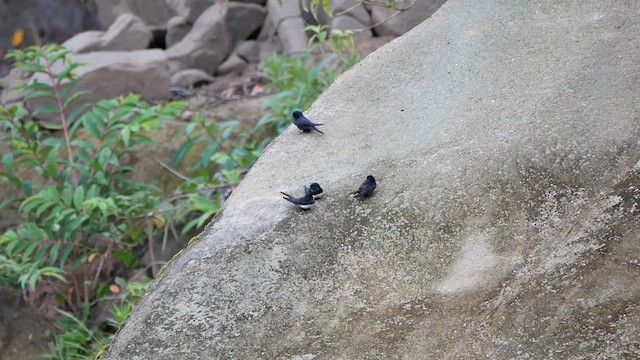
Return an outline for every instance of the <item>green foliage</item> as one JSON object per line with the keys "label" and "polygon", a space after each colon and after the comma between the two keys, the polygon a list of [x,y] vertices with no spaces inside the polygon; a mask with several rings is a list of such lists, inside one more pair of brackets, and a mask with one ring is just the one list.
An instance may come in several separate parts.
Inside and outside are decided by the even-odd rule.
{"label": "green foliage", "polygon": [[[54,342],[48,354],[42,355],[46,359],[56,360],[79,359],[93,360],[104,346],[112,342],[114,334],[100,329],[98,326],[88,327],[87,325],[90,321],[90,306],[85,306],[79,316],[65,311],[60,311],[61,315],[56,324],[63,331],[54,337]],[[112,302],[112,318],[107,319],[106,323],[114,328],[118,328],[126,319],[137,302],[147,290],[151,280],[145,277],[141,281],[128,284],[121,278],[116,279],[116,283],[124,290],[116,300],[105,297],[96,301],[100,302],[104,301]]]}
{"label": "green foliage", "polygon": [[312,16],[316,19],[318,19],[318,15],[320,8],[327,14],[330,16],[332,15],[332,11],[331,0],[300,0],[303,10],[307,12],[311,12]]}
{"label": "green foliage", "polygon": [[186,140],[176,153],[172,162],[173,168],[179,165],[188,153],[198,152],[199,156],[189,170],[191,178],[186,180],[178,189],[175,208],[180,209],[177,215],[177,219],[184,219],[185,225],[182,230],[183,235],[193,228],[202,228],[207,221],[219,211],[226,195],[240,182],[244,175],[260,155],[261,151],[249,145],[237,145],[248,143],[248,138],[243,139],[232,136],[239,123],[235,121],[228,121],[219,124],[213,121],[206,119],[199,113],[195,118],[185,129]]}
{"label": "green foliage", "polygon": [[263,110],[268,111],[257,124],[258,129],[269,125],[269,130],[274,129],[281,134],[291,123],[291,113],[297,109],[307,109],[311,104],[335,79],[342,69],[339,64],[334,63],[335,57],[330,56],[318,63],[314,63],[310,52],[295,58],[277,54],[263,59],[263,67],[265,76],[272,81],[268,88],[276,93],[263,103]]}
{"label": "green foliage", "polygon": [[[137,264],[137,251],[146,246],[145,235],[152,238],[155,227],[141,229],[140,222],[156,223],[146,218],[162,203],[162,194],[155,186],[131,181],[132,168],[125,165],[126,160],[139,151],[142,146],[154,144],[148,134],[161,128],[165,119],[175,119],[185,108],[185,104],[150,105],[135,95],[102,101],[92,106],[78,103],[82,93],[73,90],[78,83],[72,72],[80,65],[74,62],[63,47],[34,47],[10,53],[25,75],[35,75],[36,80],[18,89],[27,93],[26,99],[37,99],[44,104],[31,113],[20,106],[0,107],[0,140],[10,147],[0,158],[0,182],[15,189],[12,197],[1,202],[0,207],[17,206],[24,217],[24,223],[0,234],[0,285],[20,286],[26,295],[36,294],[41,283],[51,284],[59,292],[55,298],[61,317],[58,325],[67,330],[58,336],[49,358],[60,359],[92,358],[94,351],[110,340],[108,334],[88,324],[93,310],[113,294],[105,281],[111,281],[103,266],[105,262],[113,263],[119,260],[130,266]],[[132,308],[133,298],[139,298],[141,287],[132,295],[124,295],[113,305],[114,321],[120,321]],[[34,118],[55,114],[65,139],[51,137]]]}

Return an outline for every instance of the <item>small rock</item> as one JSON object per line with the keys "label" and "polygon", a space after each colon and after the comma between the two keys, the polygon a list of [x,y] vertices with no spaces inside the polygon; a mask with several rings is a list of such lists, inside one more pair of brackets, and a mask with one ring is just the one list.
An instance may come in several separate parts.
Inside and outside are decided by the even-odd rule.
{"label": "small rock", "polygon": [[241,43],[237,46],[234,52],[248,63],[259,63],[260,59],[260,46],[256,41],[252,40],[248,40]]}
{"label": "small rock", "polygon": [[180,16],[175,16],[168,21],[167,26],[167,31],[165,39],[165,44],[167,48],[171,47],[182,40],[189,32],[192,28],[192,24],[188,22],[187,18]]}
{"label": "small rock", "polygon": [[246,68],[247,64],[243,59],[233,52],[230,57],[217,69],[216,74],[221,75],[225,75],[231,73],[241,74]]}
{"label": "small rock", "polygon": [[189,69],[185,70],[182,70],[176,73],[171,76],[171,87],[183,87],[188,88],[192,86],[196,86],[208,83],[212,83],[214,81],[214,77],[213,77],[199,69]]}
{"label": "small rock", "polygon": [[128,51],[146,49],[152,38],[151,30],[147,27],[141,19],[131,14],[123,14],[116,19],[106,32],[98,31],[90,31],[81,33],[71,38],[63,43],[66,48],[75,53],[83,53],[95,51]]}

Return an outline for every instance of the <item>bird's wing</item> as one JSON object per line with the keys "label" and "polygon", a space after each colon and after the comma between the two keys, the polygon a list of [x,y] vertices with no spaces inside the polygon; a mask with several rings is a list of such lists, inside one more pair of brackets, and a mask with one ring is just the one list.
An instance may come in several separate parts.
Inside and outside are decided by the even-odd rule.
{"label": "bird's wing", "polygon": [[298,198],[286,197],[284,197],[282,198],[294,204],[299,204],[299,202],[300,202]]}

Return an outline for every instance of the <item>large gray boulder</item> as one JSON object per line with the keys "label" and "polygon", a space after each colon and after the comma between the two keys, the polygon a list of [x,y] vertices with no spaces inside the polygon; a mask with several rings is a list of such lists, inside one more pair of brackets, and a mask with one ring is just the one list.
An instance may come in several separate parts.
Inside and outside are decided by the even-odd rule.
{"label": "large gray boulder", "polygon": [[178,15],[186,19],[189,23],[194,23],[203,12],[208,8],[215,4],[215,0],[165,0],[173,9]]}
{"label": "large gray boulder", "polygon": [[256,4],[231,2],[229,5],[227,20],[231,37],[231,42],[234,47],[242,41],[246,40],[250,35],[258,30],[263,24],[267,14],[266,8]]}
{"label": "large gray boulder", "polygon": [[181,16],[175,16],[168,21],[167,26],[167,32],[165,38],[165,44],[167,48],[169,48],[174,45],[181,41],[187,35],[191,29],[193,24],[191,23],[185,18]]}
{"label": "large gray boulder", "polygon": [[227,24],[226,18],[228,9],[227,5],[219,5],[217,4],[210,7],[197,19],[189,33],[180,41],[166,50],[166,54],[169,60],[171,74],[187,69],[199,69],[204,71],[209,74],[213,74],[216,69],[227,57],[231,51],[231,36]]}
{"label": "large gray boulder", "polygon": [[[132,93],[140,94],[146,100],[165,100],[169,99],[170,78],[168,68],[168,59],[162,50],[156,49],[148,50],[126,51],[106,51],[77,54],[72,55],[75,62],[86,64],[75,69],[75,75],[82,81],[75,91],[87,91],[80,101],[92,103],[102,100]],[[2,92],[1,103],[6,105],[22,102],[26,94],[21,92],[10,91],[11,88],[34,81],[45,83],[50,83],[50,79],[41,73],[29,78],[23,78],[19,75],[22,69],[17,68],[12,70],[9,76],[0,81],[0,86],[6,85]],[[37,97],[26,102],[27,108],[32,110],[51,100]],[[53,68],[54,72],[62,72],[62,63],[56,63]],[[54,116],[47,116],[43,119],[59,122],[58,118]]]}
{"label": "large gray boulder", "polygon": [[283,1],[281,5],[278,0],[268,0],[267,4],[270,20],[275,26],[275,30],[283,46],[285,54],[290,55],[300,54],[306,52],[307,48],[307,37],[304,29],[306,25],[302,17],[302,13],[300,7],[299,2],[295,1]]}
{"label": "large gray boulder", "polygon": [[170,61],[170,70],[172,74],[180,70],[196,68],[211,74],[227,59],[235,45],[246,39],[250,35],[260,28],[266,16],[266,10],[260,5],[231,2],[231,3],[220,2],[209,7],[197,19],[190,31],[178,42],[166,50],[167,55]]}
{"label": "large gray boulder", "polygon": [[83,53],[95,51],[129,51],[146,49],[152,38],[151,30],[146,26],[142,20],[133,14],[126,13],[119,16],[107,31],[89,31],[78,34],[61,44],[74,53]]}
{"label": "large gray boulder", "polygon": [[[640,62],[636,61],[640,32],[634,15],[640,13],[640,2],[562,1],[542,0],[534,2],[451,0],[422,25],[373,53],[337,80],[306,113],[313,120],[324,123],[323,134],[303,134],[293,126],[271,144],[200,238],[170,264],[141,301],[102,359],[549,359],[616,359],[640,357],[640,269],[639,174],[632,169],[640,158],[639,85]],[[279,190],[299,194],[303,185],[318,180],[327,193],[314,210],[300,211],[281,199]],[[380,179],[377,194],[363,202],[348,197],[368,173]]]}
{"label": "large gray boulder", "polygon": [[[81,98],[81,102],[94,103],[100,100],[123,96],[133,93],[140,94],[145,100],[165,100],[169,99],[170,78],[168,70],[168,60],[163,51],[158,49],[125,51],[105,51],[72,55],[75,62],[87,64],[76,69],[75,74],[82,82],[76,87],[76,91],[86,91],[86,95]],[[33,110],[43,104],[44,98],[37,98],[26,101],[27,108]],[[37,74],[27,81],[50,82],[49,78],[41,74]],[[46,116],[42,120],[60,121],[57,117]],[[61,71],[61,66],[58,62],[54,67],[55,72]]]}

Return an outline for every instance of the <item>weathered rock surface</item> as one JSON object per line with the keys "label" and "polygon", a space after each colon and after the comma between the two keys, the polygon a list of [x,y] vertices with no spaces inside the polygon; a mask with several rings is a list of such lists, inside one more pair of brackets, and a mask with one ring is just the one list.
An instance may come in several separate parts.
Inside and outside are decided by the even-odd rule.
{"label": "weathered rock surface", "polygon": [[266,9],[259,5],[247,3],[241,3],[231,2],[229,4],[227,21],[229,28],[229,32],[231,36],[231,43],[233,47],[242,41],[246,40],[250,35],[260,29],[266,17],[267,13]]}
{"label": "weathered rock surface", "polygon": [[403,34],[422,22],[434,13],[447,0],[421,0],[415,2],[415,4],[398,15],[391,17],[396,12],[384,6],[371,6],[371,20],[373,24],[378,24],[374,29],[379,36],[393,35],[398,36]]}
{"label": "weathered rock surface", "polygon": [[74,53],[83,53],[95,51],[129,51],[146,49],[152,38],[152,33],[142,20],[133,14],[126,13],[119,16],[106,32],[100,31],[91,31],[80,33],[61,44]]}
{"label": "weathered rock surface", "polygon": [[247,62],[250,63],[258,63],[260,60],[260,45],[254,40],[250,40],[242,42],[238,45],[234,51],[237,55]]}
{"label": "weathered rock surface", "polygon": [[196,21],[191,30],[182,40],[165,51],[169,60],[169,69],[172,74],[178,71],[193,68],[202,70],[207,73],[212,74],[231,52],[231,36],[225,20],[228,8],[224,6],[214,5],[206,10]]}
{"label": "weathered rock surface", "polygon": [[104,28],[108,27],[121,15],[127,13],[131,13],[139,17],[149,26],[154,29],[166,29],[166,25],[169,19],[177,14],[170,5],[164,0],[95,0],[96,7],[98,11],[98,16]]}
{"label": "weathered rock surface", "polygon": [[307,37],[304,30],[305,25],[299,3],[295,1],[284,1],[281,6],[278,0],[268,0],[267,7],[271,22],[275,25],[275,29],[282,44],[286,54],[291,55],[304,53],[307,49]]}
{"label": "weathered rock surface", "polygon": [[194,23],[203,12],[208,8],[215,4],[215,0],[165,0],[174,10],[178,15],[186,19],[189,23]]}
{"label": "weathered rock surface", "polygon": [[234,52],[229,57],[224,63],[220,65],[218,69],[216,70],[216,74],[221,75],[232,73],[241,74],[247,67],[247,63],[244,59],[240,57]]}
{"label": "weathered rock surface", "polygon": [[[156,49],[121,52],[113,52],[109,51],[80,54],[74,55],[74,60],[87,65],[76,69],[76,76],[83,81],[76,89],[80,91],[86,90],[87,94],[81,99],[90,103],[132,93],[140,94],[146,100],[165,100],[169,98],[170,77],[168,71],[168,61],[163,51]],[[40,99],[27,102],[27,106],[32,109],[40,105]],[[35,80],[41,82],[47,82],[48,78],[36,74]],[[54,67],[55,72],[61,70]]]}
{"label": "weathered rock surface", "polygon": [[[640,270],[639,173],[631,171],[640,157],[639,92],[637,50],[640,46],[639,3],[586,0],[532,2],[451,0],[423,24],[369,56],[337,80],[306,114],[322,124],[325,134],[302,134],[294,127],[275,140],[229,199],[222,210],[196,243],[171,263],[136,308],[103,359],[426,359],[461,358],[521,359],[565,358],[616,359],[640,357]],[[279,191],[300,193],[302,185],[319,180],[327,193],[310,212],[298,211],[280,198]],[[376,195],[362,202],[348,197],[368,173],[380,180]]]}
{"label": "weathered rock surface", "polygon": [[183,87],[188,88],[188,87],[212,82],[216,79],[210,75],[200,70],[196,69],[186,69],[188,70],[183,70],[176,73],[171,76],[171,86]]}
{"label": "weathered rock surface", "polygon": [[179,42],[188,34],[192,27],[192,24],[187,21],[187,19],[181,16],[175,16],[168,21],[167,26],[167,32],[165,38],[165,44],[168,49]]}
{"label": "weathered rock surface", "polygon": [[350,16],[354,18],[364,25],[369,26],[371,21],[371,17],[362,4],[356,0],[332,0],[332,4],[333,16],[339,16],[346,15]]}

